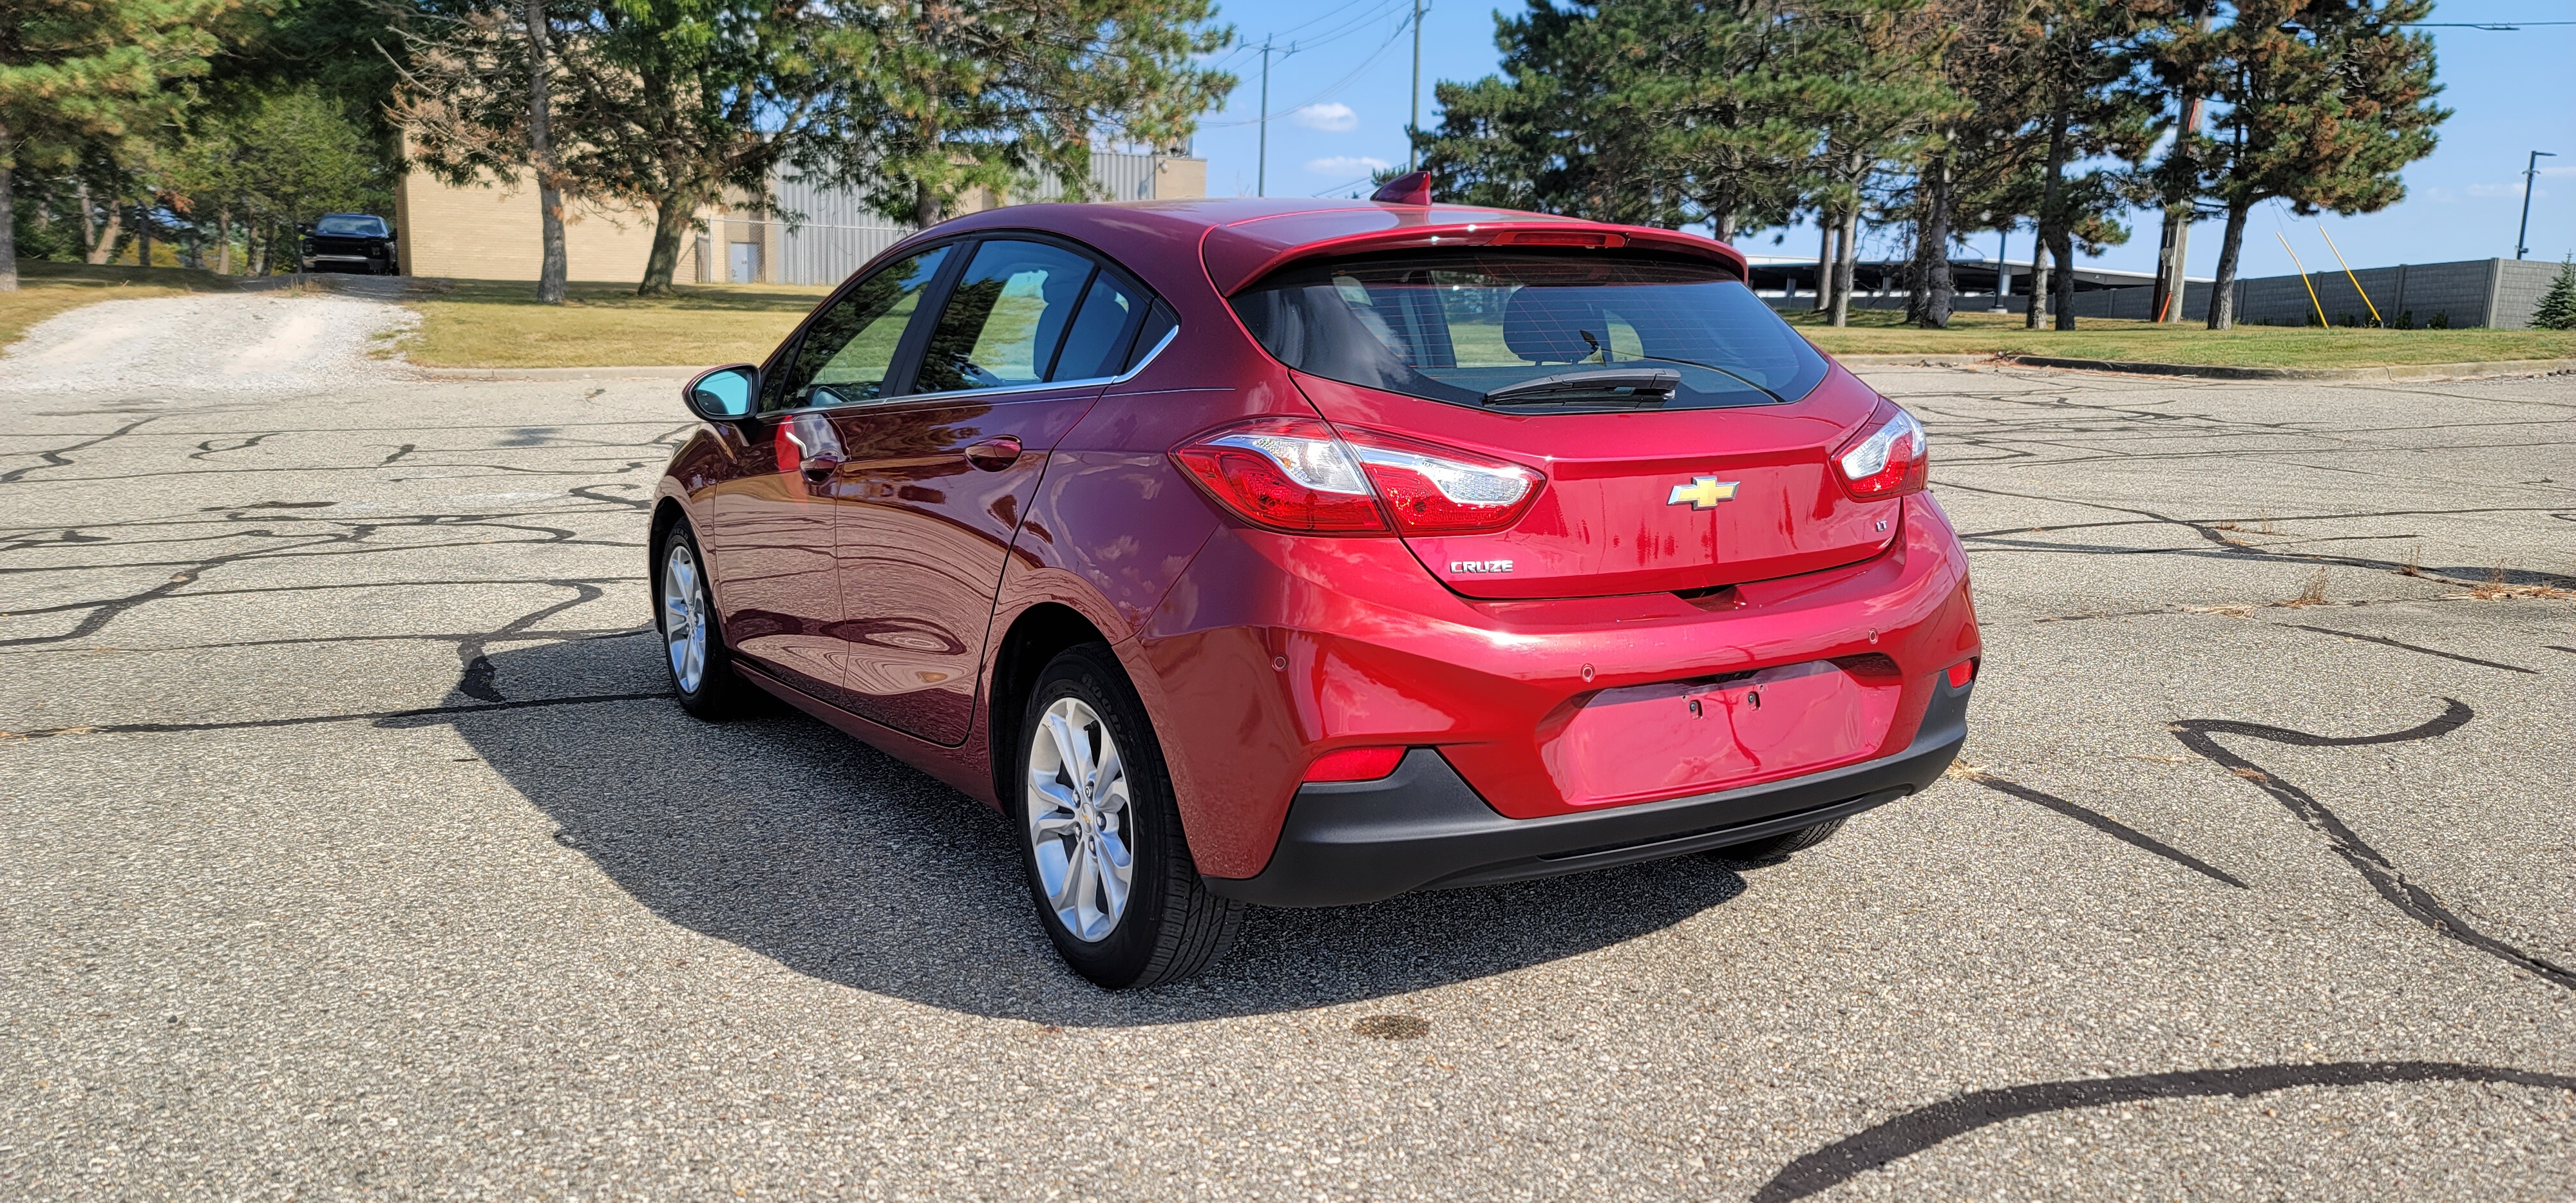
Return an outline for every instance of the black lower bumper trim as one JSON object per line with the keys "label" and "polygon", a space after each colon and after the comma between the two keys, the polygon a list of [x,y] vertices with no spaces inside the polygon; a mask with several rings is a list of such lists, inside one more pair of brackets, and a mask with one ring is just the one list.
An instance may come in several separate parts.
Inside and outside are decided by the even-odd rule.
{"label": "black lower bumper trim", "polygon": [[1261,874],[1245,879],[1205,878],[1210,889],[1223,896],[1272,907],[1316,907],[1372,902],[1417,889],[1493,884],[1605,868],[1749,842],[1892,802],[1927,787],[1944,773],[1964,743],[1968,688],[1937,684],[1922,725],[1910,747],[1892,756],[1785,781],[1677,799],[1537,819],[1512,819],[1495,812],[1435,750],[1414,749],[1391,776],[1372,782],[1304,785],[1292,803],[1273,856]]}

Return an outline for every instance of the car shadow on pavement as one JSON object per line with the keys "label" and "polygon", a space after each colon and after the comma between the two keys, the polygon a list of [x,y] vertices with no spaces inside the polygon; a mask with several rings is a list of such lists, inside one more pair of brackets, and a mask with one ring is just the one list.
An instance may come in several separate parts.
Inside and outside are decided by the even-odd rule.
{"label": "car shadow on pavement", "polygon": [[[488,765],[559,825],[558,842],[587,856],[624,891],[661,917],[831,983],[974,1014],[1069,1026],[1122,1026],[1280,1012],[1377,998],[1525,968],[1618,943],[1674,925],[1744,892],[1745,880],[1726,863],[1702,856],[1518,885],[1414,894],[1367,906],[1312,910],[1253,909],[1235,949],[1197,980],[1130,994],[1101,991],[1065,969],[1040,931],[1001,817],[930,777],[793,712],[722,725],[701,724],[664,697],[570,705],[544,705],[544,698],[654,695],[667,689],[647,639],[613,638],[547,644],[491,654],[476,686],[503,699],[482,712],[388,721],[403,725],[452,724]],[[457,692],[451,706],[490,700]]]}

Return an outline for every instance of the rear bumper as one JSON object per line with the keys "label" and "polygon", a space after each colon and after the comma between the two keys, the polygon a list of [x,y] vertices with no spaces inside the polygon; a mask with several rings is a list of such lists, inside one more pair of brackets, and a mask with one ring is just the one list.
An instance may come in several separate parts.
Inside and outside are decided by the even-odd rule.
{"label": "rear bumper", "polygon": [[1494,811],[1436,751],[1421,747],[1411,751],[1393,775],[1374,782],[1305,785],[1296,793],[1269,864],[1255,878],[1204,878],[1219,895],[1266,906],[1309,907],[1368,903],[1417,889],[1495,884],[1612,867],[1744,843],[1879,806],[1923,789],[1940,778],[1962,747],[1970,686],[1936,685],[1915,740],[1896,755],[1759,786],[1581,813],[1512,820]]}

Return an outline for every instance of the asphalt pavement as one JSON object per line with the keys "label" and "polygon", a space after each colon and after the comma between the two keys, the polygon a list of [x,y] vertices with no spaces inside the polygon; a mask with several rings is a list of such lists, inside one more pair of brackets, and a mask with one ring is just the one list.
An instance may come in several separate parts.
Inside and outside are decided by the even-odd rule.
{"label": "asphalt pavement", "polygon": [[11,1198],[702,1197],[1927,1199],[1940,1198],[2567,1199],[2576,1175],[2576,377],[2376,386],[2192,382],[2014,369],[1872,370],[1933,432],[1935,493],[1967,540],[1987,649],[1966,756],[1951,778],[1776,864],[1702,858],[1336,910],[1255,912],[1240,947],[1199,981],[1129,996],[1101,993],[1059,966],[1032,920],[1001,821],[938,784],[799,716],[708,727],[668,700],[641,575],[648,485],[689,422],[670,379],[424,381],[368,353],[401,316],[374,301],[191,297],[181,338],[157,310],[70,317],[0,364],[0,1127],[0,1195]]}

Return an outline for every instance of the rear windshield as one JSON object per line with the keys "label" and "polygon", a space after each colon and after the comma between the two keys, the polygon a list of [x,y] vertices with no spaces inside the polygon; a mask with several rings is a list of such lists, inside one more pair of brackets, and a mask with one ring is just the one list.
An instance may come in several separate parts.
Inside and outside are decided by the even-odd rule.
{"label": "rear windshield", "polygon": [[385,233],[385,226],[381,219],[373,216],[334,215],[321,218],[315,228],[320,234],[382,237]]}
{"label": "rear windshield", "polygon": [[1399,254],[1295,266],[1235,296],[1231,302],[1247,327],[1270,353],[1292,368],[1347,383],[1466,405],[1697,408],[1797,400],[1823,379],[1825,360],[1743,284],[1707,263],[1576,253],[1459,251]]}

